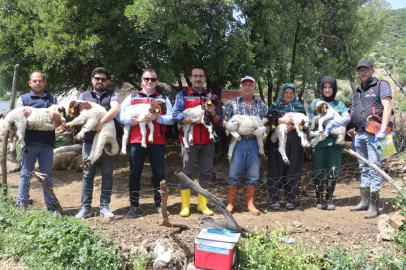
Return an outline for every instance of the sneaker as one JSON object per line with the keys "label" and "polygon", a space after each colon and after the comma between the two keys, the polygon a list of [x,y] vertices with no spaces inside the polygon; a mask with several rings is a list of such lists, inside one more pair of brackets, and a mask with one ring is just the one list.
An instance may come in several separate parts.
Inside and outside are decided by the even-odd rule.
{"label": "sneaker", "polygon": [[126,219],[133,219],[139,216],[141,212],[139,207],[137,207],[131,206],[129,211],[126,216]]}
{"label": "sneaker", "polygon": [[82,206],[80,210],[75,216],[75,218],[79,219],[83,219],[91,216],[92,214],[89,208],[85,207]]}
{"label": "sneaker", "polygon": [[57,213],[60,214],[59,210],[56,206],[55,204],[48,204],[47,207],[47,212],[51,214],[53,213]]}
{"label": "sneaker", "polygon": [[[161,216],[162,214],[162,208],[160,207],[155,207],[156,213],[160,214]],[[167,215],[170,215],[169,212],[170,211],[167,211]]]}
{"label": "sneaker", "polygon": [[114,218],[114,214],[108,209],[110,208],[104,208],[100,209],[100,216],[104,217],[106,219],[112,219]]}

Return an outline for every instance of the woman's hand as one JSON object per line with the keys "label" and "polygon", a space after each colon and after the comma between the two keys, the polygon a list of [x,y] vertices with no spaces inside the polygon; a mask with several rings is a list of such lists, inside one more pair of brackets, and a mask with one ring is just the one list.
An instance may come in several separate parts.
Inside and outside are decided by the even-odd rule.
{"label": "woman's hand", "polygon": [[280,118],[279,117],[278,124],[281,124],[294,125],[294,121],[293,117],[289,116],[288,117],[284,117]]}

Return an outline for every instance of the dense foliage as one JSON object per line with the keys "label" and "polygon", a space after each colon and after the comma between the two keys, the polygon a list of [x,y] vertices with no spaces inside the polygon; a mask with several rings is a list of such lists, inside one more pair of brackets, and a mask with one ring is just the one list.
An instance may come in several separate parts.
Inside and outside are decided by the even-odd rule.
{"label": "dense foliage", "polygon": [[91,231],[85,222],[77,220],[73,217],[68,218],[59,216],[56,214],[48,214],[44,211],[33,210],[29,211],[14,206],[12,201],[0,194],[0,259],[12,258],[18,260],[32,269],[121,269],[123,262],[114,245],[107,244],[107,241],[97,233]]}
{"label": "dense foliage", "polygon": [[386,25],[387,2],[383,0],[282,0],[188,0],[184,1],[164,0],[109,0],[91,1],[69,0],[0,0],[0,58],[0,90],[10,91],[13,71],[13,66],[17,63],[21,64],[18,91],[28,91],[27,82],[28,74],[36,70],[42,71],[48,78],[48,90],[65,92],[72,88],[85,89],[89,87],[90,71],[97,66],[105,66],[111,71],[113,83],[120,85],[126,82],[139,89],[141,72],[146,67],[153,67],[158,71],[161,81],[171,85],[181,82],[182,77],[188,77],[191,66],[203,66],[208,76],[207,87],[218,94],[227,85],[237,85],[240,77],[247,74],[257,77],[259,89],[267,85],[269,97],[276,96],[281,85],[287,81],[298,81],[301,96],[306,87],[314,86],[323,76],[329,75],[354,81],[354,67],[360,58],[367,56],[373,46],[380,37]]}

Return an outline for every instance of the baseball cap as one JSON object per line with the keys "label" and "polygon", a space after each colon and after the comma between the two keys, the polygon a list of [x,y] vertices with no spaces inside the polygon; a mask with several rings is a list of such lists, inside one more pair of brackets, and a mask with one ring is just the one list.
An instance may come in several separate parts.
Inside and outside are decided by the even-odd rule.
{"label": "baseball cap", "polygon": [[242,82],[246,80],[249,80],[255,83],[255,79],[249,76],[244,76],[246,77],[242,78],[240,82]]}
{"label": "baseball cap", "polygon": [[373,64],[368,60],[362,60],[364,61],[360,61],[357,65],[357,69],[360,67],[364,67],[373,68]]}

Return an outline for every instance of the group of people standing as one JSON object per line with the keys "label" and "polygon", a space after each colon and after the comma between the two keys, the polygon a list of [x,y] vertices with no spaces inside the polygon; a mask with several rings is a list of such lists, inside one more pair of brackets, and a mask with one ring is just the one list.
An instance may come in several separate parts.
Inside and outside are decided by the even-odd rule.
{"label": "group of people standing", "polygon": [[[154,69],[146,69],[142,75],[142,90],[129,94],[120,106],[117,93],[106,88],[109,81],[109,74],[105,68],[96,68],[92,73],[91,78],[93,87],[80,95],[79,99],[100,104],[108,111],[95,128],[84,137],[82,151],[84,160],[89,154],[94,134],[100,131],[104,123],[114,119],[121,124],[133,126],[130,135],[130,167],[129,184],[130,206],[126,218],[131,219],[140,216],[139,200],[143,165],[147,156],[150,161],[153,177],[155,211],[162,214],[159,182],[164,179],[164,166],[166,146],[165,136],[166,126],[178,123],[194,125],[193,134],[193,143],[187,152],[182,142],[182,129],[180,129],[182,171],[190,178],[194,178],[196,162],[199,166],[199,185],[209,191],[214,164],[215,145],[210,139],[208,131],[202,123],[202,114],[197,120],[185,115],[184,110],[198,106],[204,106],[211,116],[212,123],[231,131],[238,128],[230,119],[235,115],[257,116],[262,118],[269,114],[275,117],[275,125],[287,124],[287,132],[286,153],[290,161],[289,165],[285,164],[275,144],[268,140],[268,172],[267,183],[271,209],[281,210],[279,191],[283,187],[286,201],[285,207],[289,210],[295,210],[295,203],[303,168],[304,151],[299,135],[294,131],[293,118],[285,115],[291,112],[305,113],[304,106],[297,100],[295,84],[285,82],[279,97],[269,107],[262,101],[255,97],[255,78],[246,76],[240,80],[240,97],[231,99],[227,104],[223,114],[221,108],[205,102],[213,95],[203,87],[206,81],[204,69],[196,67],[191,70],[189,77],[191,86],[177,94],[173,108],[169,98],[157,91],[158,75]],[[356,66],[361,83],[355,92],[352,112],[340,101],[335,100],[337,92],[337,81],[332,77],[325,77],[320,84],[320,98],[313,100],[309,108],[310,118],[314,116],[316,103],[320,100],[325,101],[343,117],[340,121],[331,120],[326,122],[325,130],[330,134],[333,127],[347,126],[351,121],[355,129],[355,145],[357,152],[379,167],[381,160],[375,148],[369,143],[385,139],[390,113],[391,90],[388,83],[373,77],[374,71],[371,61],[362,61]],[[233,213],[244,172],[246,189],[246,207],[251,214],[259,216],[260,212],[254,205],[256,190],[259,183],[261,161],[256,136],[262,136],[267,131],[265,127],[258,127],[252,136],[241,136],[241,140],[237,142],[229,167],[228,182],[229,183],[227,210]],[[314,182],[316,189],[316,208],[334,210],[335,205],[332,199],[341,163],[341,155],[344,146],[335,144],[334,137],[330,137],[312,147],[312,152],[314,171]],[[97,163],[101,164],[102,186],[100,201],[100,215],[106,218],[115,218],[109,207],[113,183],[114,157],[103,154],[99,161],[83,171],[81,207],[75,217],[82,218],[90,216],[94,180]],[[37,152],[30,149],[28,153],[22,153],[23,167],[20,180],[18,205],[26,207],[28,203],[29,175],[38,157],[41,172],[47,174],[52,187],[50,166],[55,138],[49,135],[49,140],[43,142],[43,134],[27,134],[34,137],[26,140],[28,147],[41,147]],[[350,211],[367,210],[366,219],[378,216],[377,202],[382,184],[382,177],[360,161],[361,177],[361,201]],[[147,141],[147,148],[141,147],[141,134],[137,115],[129,116],[125,114],[126,107],[138,104],[148,104],[157,99],[164,99],[167,109],[166,113],[149,113],[146,117],[146,121],[152,121],[154,125],[153,142]],[[42,74],[37,72],[30,76],[31,93],[20,96],[17,106],[29,106],[44,108],[57,103],[56,99],[44,90],[46,82]],[[180,179],[181,209],[179,215],[185,217],[190,215],[190,188]],[[370,134],[365,131],[365,121],[368,116],[375,113],[382,117],[382,125],[379,134]],[[199,194],[197,210],[205,215],[212,215],[213,211],[207,207],[207,199]],[[50,196],[44,188],[45,201],[50,211],[56,209]],[[325,172],[327,176],[326,189],[323,184]],[[56,122],[60,121],[57,115],[51,115]]]}

